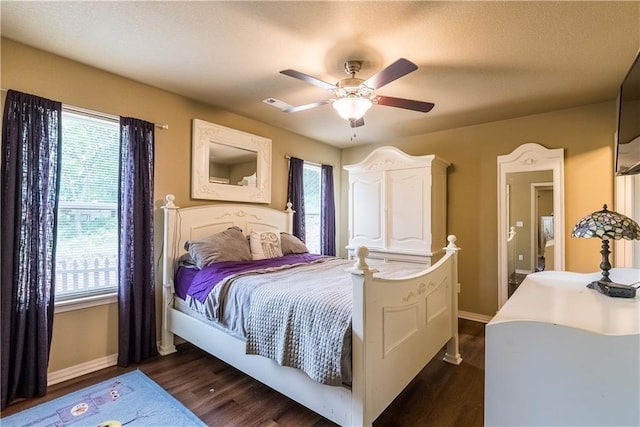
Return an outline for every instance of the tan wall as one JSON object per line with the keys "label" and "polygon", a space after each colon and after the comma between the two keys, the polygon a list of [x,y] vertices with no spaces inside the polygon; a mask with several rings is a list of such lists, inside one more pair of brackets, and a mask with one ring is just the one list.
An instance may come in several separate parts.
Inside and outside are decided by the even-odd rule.
{"label": "tan wall", "polygon": [[118,345],[118,305],[114,303],[56,314],[54,318],[54,328],[53,332],[51,356],[48,371],[53,372],[117,353]]}
{"label": "tan wall", "polygon": [[[613,137],[615,126],[615,102],[599,104],[433,133],[415,137],[390,140],[387,145],[393,145],[412,155],[436,154],[452,162],[448,175],[448,232],[457,235],[460,248],[459,277],[462,289],[459,300],[460,310],[491,316],[497,311],[497,156],[510,153],[521,144],[534,141],[548,148],[565,148],[565,235],[566,269],[581,272],[598,271],[600,262],[598,239],[571,239],[570,234],[574,224],[585,215],[601,208],[603,202],[613,207]],[[343,150],[342,159],[343,164],[359,163],[370,151],[373,146],[359,146]],[[343,224],[346,224],[346,174],[343,173],[342,212]],[[347,233],[343,226],[342,233]]]}
{"label": "tan wall", "polygon": [[[612,139],[615,122],[615,105],[611,102],[601,104],[389,141],[387,145],[395,145],[410,154],[437,154],[452,162],[448,178],[448,231],[457,234],[462,250],[460,254],[461,310],[491,316],[497,309],[497,199],[496,156],[509,153],[522,143],[537,142],[549,148],[565,148],[565,216],[566,266],[570,271],[597,271],[600,260],[598,240],[570,239],[569,234],[576,220],[608,203],[612,207],[613,174]],[[341,165],[359,162],[373,146],[358,146],[340,151],[334,147],[167,92],[7,40],[2,38],[1,86],[61,101],[71,105],[117,115],[130,116],[169,125],[169,130],[158,130],[156,134],[155,197],[157,206],[161,206],[165,193],[175,193],[177,204],[184,207],[208,202],[189,199],[191,119],[198,118],[269,138],[273,141],[272,207],[283,207],[286,201],[287,165],[284,156],[289,155],[316,162],[333,164],[335,168],[339,233],[337,243],[341,256],[346,242],[346,175],[341,170]],[[115,305],[56,314],[50,370],[58,370],[117,352],[117,322]],[[156,253],[160,255],[161,217],[156,215]]]}
{"label": "tan wall", "polygon": [[[66,104],[115,115],[134,117],[170,126],[168,130],[156,129],[155,194],[156,206],[162,206],[165,194],[173,193],[179,206],[183,207],[214,202],[190,200],[191,120],[197,118],[272,139],[272,208],[285,207],[288,168],[285,154],[318,163],[333,164],[335,168],[334,181],[340,183],[340,149],[266,124],[252,120],[143,84],[8,40],[1,39],[1,88],[20,91],[60,101]],[[114,305],[60,313],[55,316],[50,365],[50,372],[117,353],[117,314],[117,310]],[[155,224],[157,258],[161,254],[162,220],[158,209]],[[7,93],[3,92],[3,104]],[[336,204],[339,209],[339,199]]]}

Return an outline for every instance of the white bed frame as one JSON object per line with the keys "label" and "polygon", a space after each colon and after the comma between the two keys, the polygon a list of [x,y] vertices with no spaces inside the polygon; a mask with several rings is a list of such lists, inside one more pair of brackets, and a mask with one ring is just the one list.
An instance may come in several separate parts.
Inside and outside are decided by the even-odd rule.
{"label": "white bed frame", "polygon": [[325,417],[342,426],[369,426],[437,353],[446,344],[445,361],[458,365],[462,360],[459,353],[457,305],[459,288],[457,277],[457,250],[454,236],[450,236],[446,254],[435,264],[420,274],[401,279],[378,279],[366,263],[367,250],[363,247],[358,250],[358,259],[350,271],[353,281],[352,349],[352,387],[322,385],[312,380],[300,370],[279,365],[273,360],[259,356],[245,354],[245,342],[219,328],[174,309],[173,280],[176,261],[185,251],[182,247],[187,240],[221,231],[231,226],[238,226],[247,234],[252,231],[277,230],[291,232],[293,213],[289,206],[284,212],[257,205],[233,204],[218,204],[179,209],[174,203],[174,197],[168,194],[164,208],[164,245],[162,265],[163,289],[162,325],[160,351],[164,355],[175,352],[174,334],[193,344]]}

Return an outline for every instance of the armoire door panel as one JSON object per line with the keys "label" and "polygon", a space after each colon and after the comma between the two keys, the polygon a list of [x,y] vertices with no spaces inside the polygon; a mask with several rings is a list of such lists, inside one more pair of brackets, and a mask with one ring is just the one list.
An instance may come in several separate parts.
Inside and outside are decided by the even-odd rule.
{"label": "armoire door panel", "polygon": [[430,223],[429,201],[430,197],[430,183],[429,177],[424,168],[388,171],[386,176],[387,182],[387,246],[391,249],[428,252],[429,248],[429,232],[427,228]]}
{"label": "armoire door panel", "polygon": [[382,177],[378,174],[362,174],[353,178],[350,192],[352,209],[350,212],[349,222],[351,231],[350,242],[355,245],[363,245],[375,247],[379,247],[383,245],[383,222],[382,213],[379,208],[382,202]]}

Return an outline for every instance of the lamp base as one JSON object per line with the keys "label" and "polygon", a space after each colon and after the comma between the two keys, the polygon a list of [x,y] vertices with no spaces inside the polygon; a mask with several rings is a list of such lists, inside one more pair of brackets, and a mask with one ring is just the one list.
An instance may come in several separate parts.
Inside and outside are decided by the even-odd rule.
{"label": "lamp base", "polygon": [[591,289],[594,289],[603,294],[611,297],[630,298],[635,298],[636,294],[636,288],[632,287],[632,286],[615,283],[610,281],[602,280],[598,280],[588,284],[587,287]]}

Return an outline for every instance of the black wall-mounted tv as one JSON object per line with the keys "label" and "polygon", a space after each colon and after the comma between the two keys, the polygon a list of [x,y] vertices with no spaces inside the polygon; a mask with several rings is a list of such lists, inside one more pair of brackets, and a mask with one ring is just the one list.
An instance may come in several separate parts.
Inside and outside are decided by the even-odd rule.
{"label": "black wall-mounted tv", "polygon": [[621,85],[618,98],[618,125],[616,134],[615,149],[615,171],[616,175],[625,175],[640,174],[640,51]]}

